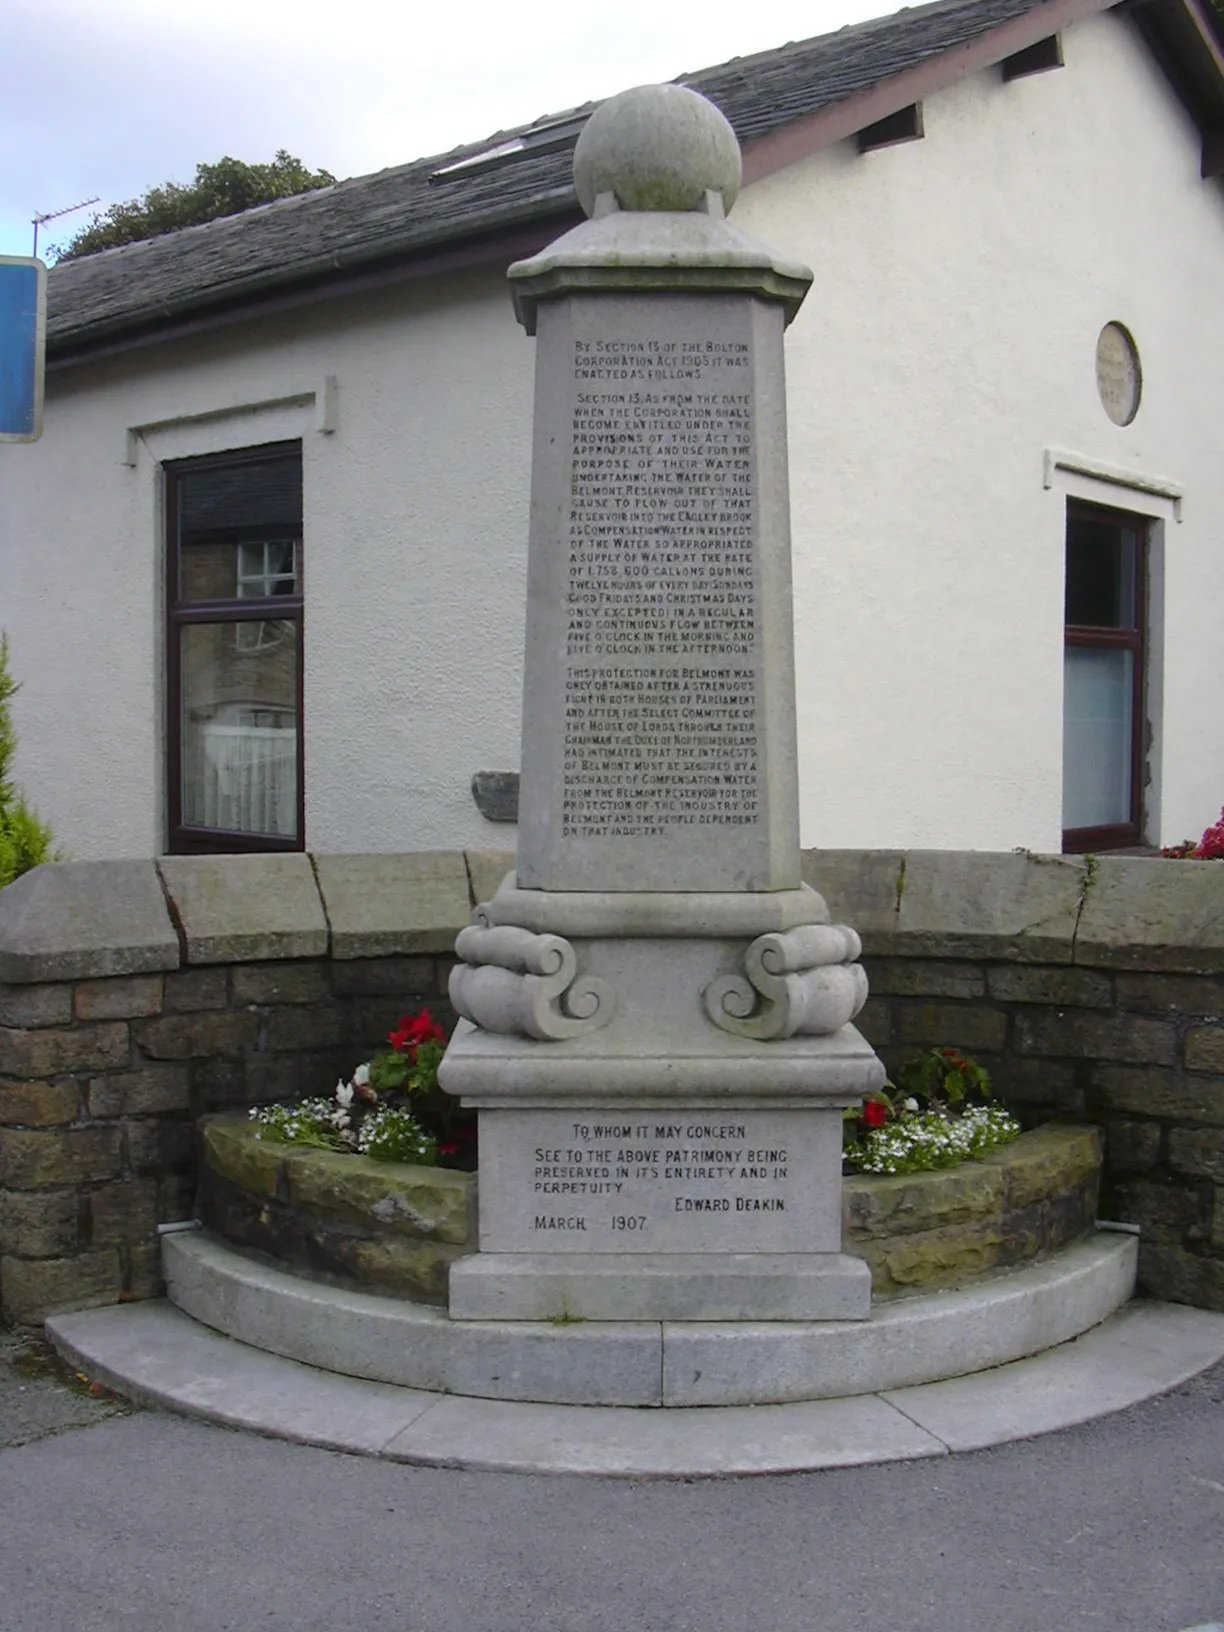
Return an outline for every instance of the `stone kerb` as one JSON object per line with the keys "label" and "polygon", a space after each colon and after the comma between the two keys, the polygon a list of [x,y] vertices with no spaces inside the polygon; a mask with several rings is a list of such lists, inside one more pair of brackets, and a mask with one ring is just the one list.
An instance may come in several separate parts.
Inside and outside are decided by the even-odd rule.
{"label": "stone kerb", "polygon": [[[402,1013],[426,1003],[447,1024],[450,951],[473,906],[468,857],[456,851],[393,856],[238,856],[59,864],[36,869],[0,893],[0,1305],[7,1320],[34,1321],[53,1309],[157,1295],[161,1285],[157,1225],[192,1216],[197,1159],[192,1126],[204,1114],[322,1092],[379,1044]],[[514,858],[493,859],[504,874]]]}

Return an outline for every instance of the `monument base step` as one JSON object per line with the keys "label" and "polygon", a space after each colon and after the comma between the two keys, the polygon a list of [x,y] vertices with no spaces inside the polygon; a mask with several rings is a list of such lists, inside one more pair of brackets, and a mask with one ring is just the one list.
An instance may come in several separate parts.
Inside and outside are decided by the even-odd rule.
{"label": "monument base step", "polygon": [[877,1305],[868,1320],[815,1322],[525,1321],[452,1320],[443,1310],[317,1284],[247,1258],[199,1231],[164,1237],[163,1252],[169,1298],[183,1313],[244,1344],[335,1373],[426,1391],[516,1401],[593,1406],[739,1406],[837,1398],[918,1385],[998,1366],[1065,1342],[1103,1321],[1132,1297],[1138,1244],[1133,1236],[1100,1232],[1037,1264],[993,1276],[966,1287]]}
{"label": "monument base step", "polygon": [[992,1446],[1090,1421],[1163,1393],[1224,1358],[1224,1315],[1178,1305],[1133,1303],[1087,1334],[1045,1353],[967,1378],[846,1399],[770,1406],[647,1410],[531,1404],[448,1396],[339,1376],[242,1345],[199,1324],[164,1302],[102,1308],[51,1318],[46,1329],[57,1349],[76,1368],[137,1402],[236,1428],[326,1448],[414,1464],[496,1471],[685,1478],[793,1472],[929,1457]]}
{"label": "monument base step", "polygon": [[865,1261],[845,1254],[542,1254],[481,1252],[456,1261],[450,1272],[449,1313],[456,1320],[743,1321],[867,1320],[871,1311],[871,1273]]}

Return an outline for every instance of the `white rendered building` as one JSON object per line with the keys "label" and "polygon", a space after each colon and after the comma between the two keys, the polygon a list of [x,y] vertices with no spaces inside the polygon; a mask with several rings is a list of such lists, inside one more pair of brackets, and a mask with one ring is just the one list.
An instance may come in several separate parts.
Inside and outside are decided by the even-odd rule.
{"label": "white rendered building", "polygon": [[[1218,590],[1224,507],[1220,396],[1224,372],[1224,59],[1198,0],[949,0],[687,77],[728,114],[745,150],[745,183],[733,222],[816,273],[787,347],[802,834],[805,845],[1050,850],[1167,843],[1202,829],[1224,800],[1224,632]],[[76,859],[269,846],[364,852],[513,842],[473,801],[472,774],[518,767],[534,347],[511,314],[505,269],[577,220],[568,163],[589,107],[485,143],[52,270],[45,435],[34,445],[0,447],[0,614],[18,679],[19,779]]]}

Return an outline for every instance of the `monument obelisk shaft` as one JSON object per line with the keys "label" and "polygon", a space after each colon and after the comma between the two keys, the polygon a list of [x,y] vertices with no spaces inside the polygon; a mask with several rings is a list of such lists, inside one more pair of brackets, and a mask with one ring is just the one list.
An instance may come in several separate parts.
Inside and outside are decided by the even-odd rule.
{"label": "monument obelisk shaft", "polygon": [[450,993],[462,1020],[442,1065],[442,1086],[480,1110],[480,1251],[451,1269],[451,1317],[725,1320],[863,1318],[870,1308],[866,1265],[840,1253],[841,1111],[883,1080],[878,1060],[849,1023],[867,995],[857,940],[800,881],[783,338],[811,277],[727,224],[741,178],[738,145],[722,114],[687,88],[663,85],[625,93],[596,111],[577,144],[574,179],[589,220],[510,273],[517,314],[538,341],[518,867],[459,937]]}
{"label": "monument obelisk shaft", "polygon": [[595,294],[541,304],[538,315],[537,457],[534,474],[518,877],[522,887],[565,890],[738,890],[796,888],[799,873],[781,309],[739,296]]}

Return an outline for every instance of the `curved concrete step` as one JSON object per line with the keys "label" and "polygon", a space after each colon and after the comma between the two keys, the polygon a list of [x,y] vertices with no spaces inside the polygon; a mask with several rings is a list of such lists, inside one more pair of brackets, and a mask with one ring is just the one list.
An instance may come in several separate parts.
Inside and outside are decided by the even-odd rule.
{"label": "curved concrete step", "polygon": [[198,1231],[165,1238],[164,1261],[170,1302],[195,1320],[252,1347],[334,1373],[417,1390],[498,1400],[581,1406],[740,1406],[837,1399],[914,1386],[995,1367],[1064,1343],[1098,1324],[1132,1298],[1137,1244],[1131,1235],[1098,1233],[1044,1262],[995,1276],[957,1291],[936,1293],[879,1306],[868,1321],[807,1323],[575,1322],[563,1324],[452,1320],[441,1310],[320,1285],[250,1260]]}
{"label": "curved concrete step", "polygon": [[46,1323],[49,1337],[72,1365],[135,1401],[306,1444],[416,1464],[502,1471],[683,1478],[791,1472],[933,1456],[1002,1443],[1078,1424],[1165,1392],[1224,1357],[1224,1316],[1179,1305],[1134,1303],[1083,1337],[1036,1356],[966,1378],[856,1398],[772,1406],[654,1410],[530,1404],[445,1396],[329,1374],[237,1343],[200,1325],[164,1302],[113,1307],[54,1317]]}

